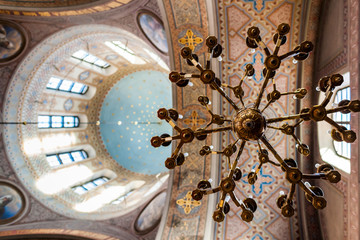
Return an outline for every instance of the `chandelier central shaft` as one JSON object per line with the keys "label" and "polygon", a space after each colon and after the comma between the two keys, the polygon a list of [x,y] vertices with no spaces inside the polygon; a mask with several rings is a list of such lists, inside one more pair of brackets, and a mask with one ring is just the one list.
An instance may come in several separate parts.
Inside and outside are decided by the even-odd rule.
{"label": "chandelier central shaft", "polygon": [[240,139],[245,140],[258,140],[263,134],[266,127],[266,121],[263,115],[259,111],[255,109],[250,108],[248,109],[244,109],[238,112],[234,118],[233,121],[233,129],[237,134]]}

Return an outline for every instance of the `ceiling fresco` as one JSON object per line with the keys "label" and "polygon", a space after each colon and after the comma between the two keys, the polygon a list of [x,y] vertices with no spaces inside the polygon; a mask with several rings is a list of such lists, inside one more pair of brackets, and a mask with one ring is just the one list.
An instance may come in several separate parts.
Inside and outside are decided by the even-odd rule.
{"label": "ceiling fresco", "polygon": [[[244,101],[247,106],[254,101],[264,80],[262,70],[265,57],[259,48],[253,51],[246,46],[245,42],[247,29],[252,26],[259,27],[263,41],[272,49],[274,45],[272,38],[277,26],[282,22],[290,24],[291,28],[287,43],[280,49],[280,54],[292,49],[299,41],[301,0],[285,1],[239,1],[235,2],[224,0],[220,0],[218,6],[219,21],[225,23],[220,25],[220,37],[222,46],[226,49],[221,65],[222,71],[222,81],[232,86],[236,85],[239,80],[238,73],[248,63],[254,64],[255,72],[253,78],[245,81],[250,91],[248,97]],[[275,203],[280,191],[289,192],[289,186],[280,169],[270,165],[264,165],[256,182],[253,186],[248,185],[246,175],[257,166],[257,155],[258,147],[256,143],[246,144],[245,151],[238,164],[243,171],[243,177],[235,194],[241,199],[248,196],[253,196],[258,203],[258,208],[254,215],[254,220],[250,223],[245,223],[241,218],[241,209],[230,203],[230,211],[225,220],[218,228],[217,239],[249,239],[253,240],[298,238],[298,228],[297,215],[290,219],[282,217]],[[282,93],[296,89],[296,79],[297,65],[290,60],[284,62],[275,78],[277,87]],[[288,157],[295,155],[295,145],[291,138],[285,137],[277,131],[269,140],[281,156]],[[296,101],[289,97],[283,97],[269,108],[275,115],[280,116],[294,113]],[[231,134],[226,134],[223,138],[222,148],[237,139]],[[224,114],[230,116],[234,114],[232,108],[224,102],[223,108]],[[227,174],[226,160],[222,163],[223,174]],[[232,92],[228,92],[232,99],[236,99]],[[267,90],[272,90],[271,84]],[[266,104],[265,99],[261,104]],[[234,224],[239,226],[234,229]]]}
{"label": "ceiling fresco", "polygon": [[28,0],[0,0],[0,6],[3,7],[12,7],[20,9],[23,8],[50,8],[63,7],[76,6],[97,2],[101,2],[101,0],[50,0],[52,1],[46,0],[34,0],[36,1]]}
{"label": "ceiling fresco", "polygon": [[[57,213],[70,217],[95,220],[112,218],[126,214],[154,196],[168,177],[168,172],[158,165],[154,172],[148,172],[149,155],[146,138],[150,136],[153,124],[141,126],[149,131],[148,136],[139,134],[135,139],[137,149],[132,145],[133,153],[129,159],[130,136],[142,124],[134,125],[127,134],[127,114],[122,114],[121,107],[126,111],[132,109],[130,104],[134,104],[134,110],[127,113],[136,116],[132,112],[137,112],[136,121],[153,121],[149,116],[160,105],[171,106],[171,91],[164,71],[150,55],[143,53],[144,49],[150,49],[148,45],[129,32],[109,26],[95,24],[78,26],[62,30],[50,36],[33,49],[19,67],[19,71],[15,73],[8,89],[4,114],[5,121],[37,122],[37,115],[74,115],[80,117],[80,127],[73,129],[39,129],[36,124],[6,126],[3,135],[11,162],[22,184],[40,201]],[[53,75],[88,85],[88,95],[81,95],[45,89],[49,79]],[[107,123],[102,133],[107,134],[109,129],[109,143],[116,143],[113,149],[118,150],[118,145],[124,146],[124,151],[115,153],[113,158],[105,147],[100,138],[98,123],[103,102],[105,112],[110,110],[108,123],[116,120],[117,133],[112,132],[116,128],[106,128]],[[90,157],[82,161],[56,167],[49,166],[46,155],[76,150],[85,149]],[[135,52],[142,52],[142,64],[132,64],[125,58],[107,46],[105,42],[116,41],[130,42],[126,46]],[[71,55],[80,49],[85,50],[96,56],[109,62],[111,66],[104,70],[72,59]],[[74,192],[73,187],[94,179],[104,175],[109,181],[93,190],[81,195]],[[128,103],[128,94],[139,100],[139,96],[144,97],[140,103]],[[144,87],[143,92],[136,88],[140,87],[133,78],[140,80]],[[148,151],[140,157],[138,146]],[[110,101],[115,109],[111,109],[106,106]],[[142,105],[149,105],[147,113]],[[119,120],[124,122],[124,125],[117,125]],[[128,91],[132,84],[134,92]],[[119,154],[121,158],[117,159],[115,154]],[[149,80],[149,75],[154,76]],[[19,92],[23,93],[19,98]]]}
{"label": "ceiling fresco", "polygon": [[157,108],[172,108],[172,103],[171,84],[168,80],[168,75],[164,73],[155,71],[139,71],[128,75],[117,82],[113,86],[109,91],[104,99],[100,113],[100,131],[102,140],[109,154],[123,167],[134,172],[146,174],[156,174],[168,171],[163,164],[164,160],[171,154],[171,146],[160,149],[151,148],[150,141],[151,136],[167,133],[171,134],[172,130],[171,126],[162,123],[157,117]]}
{"label": "ceiling fresco", "polygon": [[31,16],[40,16],[44,17],[59,16],[69,16],[89,14],[94,13],[111,10],[112,9],[121,7],[131,2],[133,0],[76,0],[74,1],[70,0],[62,1],[58,0],[50,1],[18,1],[0,0],[0,14],[16,15]]}

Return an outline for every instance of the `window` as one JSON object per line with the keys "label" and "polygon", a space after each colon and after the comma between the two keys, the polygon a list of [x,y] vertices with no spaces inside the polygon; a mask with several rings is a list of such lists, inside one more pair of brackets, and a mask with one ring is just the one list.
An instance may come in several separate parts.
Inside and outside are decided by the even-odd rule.
{"label": "window", "polygon": [[115,205],[120,203],[126,199],[126,197],[127,197],[133,193],[134,191],[134,189],[131,190],[127,193],[124,195],[123,195],[111,202],[111,204],[114,204]]}
{"label": "window", "polygon": [[45,115],[41,115],[39,116],[38,117],[38,128],[74,128],[79,126],[79,118],[76,116],[53,116]]}
{"label": "window", "polygon": [[88,86],[81,83],[74,82],[69,80],[63,79],[56,77],[51,77],[46,87],[48,89],[63,91],[68,92],[81,94],[85,94],[88,89]]}
{"label": "window", "polygon": [[132,64],[146,64],[146,63],[143,59],[139,57],[130,49],[124,44],[122,42],[118,41],[112,41],[110,42],[105,42],[105,44],[121,56]]}
{"label": "window", "polygon": [[[351,153],[351,143],[333,141],[334,147],[337,154],[348,159],[350,159]],[[346,127],[346,129],[350,129],[350,114],[343,114],[340,112],[335,112],[332,117],[334,121],[338,123],[340,125]],[[337,91],[334,99],[334,103],[337,104],[341,101],[350,99],[350,87],[345,87],[347,88],[340,89]]]}
{"label": "window", "polygon": [[71,56],[74,58],[79,60],[96,66],[104,69],[110,67],[110,64],[83,50],[80,50],[76,52]]}
{"label": "window", "polygon": [[103,176],[98,178],[97,178],[83,184],[78,186],[72,187],[72,190],[76,193],[80,195],[81,195],[91,190],[96,188],[97,187],[102,185],[109,181],[109,178]]}
{"label": "window", "polygon": [[47,155],[46,154],[46,159],[51,167],[57,166],[65,164],[69,164],[69,163],[81,161],[87,158],[89,158],[88,157],[87,153],[83,150],[77,150],[79,151],[75,151],[62,153]]}

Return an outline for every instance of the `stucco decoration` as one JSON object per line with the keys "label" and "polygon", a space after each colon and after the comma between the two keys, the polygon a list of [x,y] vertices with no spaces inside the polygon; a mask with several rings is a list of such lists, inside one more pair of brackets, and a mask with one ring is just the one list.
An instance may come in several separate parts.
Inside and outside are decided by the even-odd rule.
{"label": "stucco decoration", "polygon": [[8,21],[0,20],[0,64],[8,63],[8,62],[13,60],[17,58],[24,50],[27,45],[27,41],[26,34],[23,28],[19,24],[12,22]]}
{"label": "stucco decoration", "polygon": [[163,191],[153,198],[144,208],[136,219],[134,225],[135,231],[139,234],[145,234],[149,232],[153,229],[159,224],[163,211],[166,198],[166,193],[167,192]]}
{"label": "stucco decoration", "polygon": [[139,28],[149,41],[152,44],[161,52],[167,54],[168,52],[168,45],[166,37],[165,30],[163,24],[161,20],[158,16],[153,13],[149,11],[142,10],[138,13],[137,18],[137,20]]}
{"label": "stucco decoration", "polygon": [[26,196],[22,190],[12,182],[8,180],[4,179],[0,179],[0,225],[7,225],[15,222],[22,218],[25,214],[29,208],[28,204],[28,200]]}
{"label": "stucco decoration", "polygon": [[1,8],[0,11],[1,14],[15,15],[32,16],[40,16],[44,17],[59,16],[70,16],[88,14],[111,10],[112,9],[121,7],[131,2],[133,0],[110,0],[112,1],[104,0],[67,0],[63,1],[61,0],[47,1],[43,0],[31,1],[23,1],[1,0],[0,3]]}
{"label": "stucco decoration", "polygon": [[[94,220],[106,219],[123,215],[135,209],[138,205],[147,201],[153,197],[167,178],[168,173],[161,173],[156,175],[133,172],[119,165],[110,155],[100,140],[99,128],[94,124],[85,124],[72,131],[39,131],[38,126],[33,124],[18,126],[5,126],[3,133],[6,151],[12,166],[21,182],[35,198],[57,213],[69,217]],[[70,56],[79,49],[90,49],[99,53],[105,49],[104,58],[111,50],[104,45],[105,41],[127,41],[134,51],[145,48],[150,49],[146,43],[126,31],[105,25],[83,25],[66,29],[54,34],[35,47],[18,67],[7,89],[3,111],[3,121],[19,121],[36,122],[38,112],[52,113],[52,110],[65,112],[63,103],[69,98],[56,93],[52,96],[45,91],[48,80],[54,73],[70,77],[67,67],[63,68],[54,67],[71,60]],[[111,180],[106,185],[98,187],[93,193],[78,195],[71,188],[75,183],[70,183],[67,187],[52,191],[56,187],[44,189],[42,183],[46,183],[46,176],[53,173],[55,169],[50,167],[46,160],[46,155],[53,140],[58,144],[56,148],[51,148],[55,153],[65,147],[70,147],[88,146],[92,155],[88,160],[71,166],[87,169],[86,173],[91,173],[86,181],[102,175],[108,176]],[[101,106],[102,100],[113,85],[121,79],[130,74],[144,70],[152,70],[164,72],[148,55],[141,66],[130,64],[125,67],[120,63],[127,60],[122,58],[111,63],[110,75],[92,69],[90,77],[83,82],[96,88],[96,94],[89,100],[80,101],[73,96],[73,106],[68,113],[81,115],[85,122],[97,123]],[[128,190],[134,190],[127,199],[119,204],[107,203],[100,208],[90,210],[83,204],[90,198],[113,190],[120,191],[125,186]],[[59,140],[56,134],[61,133],[67,140]],[[77,81],[78,74],[73,74],[72,81]],[[75,69],[79,74],[84,70]],[[91,48],[94,44],[98,48]],[[58,104],[61,108],[56,110]],[[61,183],[67,179],[62,178]]]}

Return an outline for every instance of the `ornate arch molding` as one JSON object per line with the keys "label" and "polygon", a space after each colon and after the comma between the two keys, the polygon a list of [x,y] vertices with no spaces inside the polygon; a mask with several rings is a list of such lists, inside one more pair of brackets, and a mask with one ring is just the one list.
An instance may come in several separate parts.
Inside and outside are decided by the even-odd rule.
{"label": "ornate arch molding", "polygon": [[[126,31],[105,25],[96,24],[77,26],[62,30],[54,34],[36,46],[20,64],[14,74],[10,82],[7,90],[3,112],[3,121],[18,122],[30,120],[36,122],[37,117],[35,113],[39,107],[37,103],[40,102],[41,92],[45,87],[51,74],[53,66],[60,60],[70,57],[73,53],[81,48],[87,49],[88,44],[110,40],[127,39],[130,41],[136,41],[139,47],[147,47],[148,45],[137,37]],[[50,170],[46,164],[41,164],[41,158],[45,158],[45,154],[35,154],[29,157],[24,152],[24,139],[31,139],[37,136],[37,125],[28,125],[24,126],[11,126],[7,125],[4,129],[3,136],[5,147],[8,158],[20,181],[33,196],[43,204],[57,213],[65,216],[83,219],[98,220],[102,220],[120,216],[134,210],[135,204],[132,208],[122,209],[118,206],[109,206],[103,212],[81,213],[75,210],[71,207],[74,203],[73,198],[64,192],[61,197],[57,195],[50,198],[44,193],[39,191],[35,184],[37,179]],[[138,174],[122,169],[111,157],[103,154],[103,163],[102,167],[115,171],[118,176],[132,176],[138,180],[143,180],[150,184],[148,186],[150,189],[155,183],[156,177],[152,175]],[[94,142],[97,140],[95,127],[88,131],[93,135],[89,138]],[[121,69],[123,74],[140,70],[130,66],[128,69]],[[101,144],[97,146],[93,145],[101,150]],[[115,78],[122,74],[114,74]],[[97,114],[94,108],[93,115]]]}
{"label": "ornate arch molding", "polygon": [[[175,202],[180,199],[186,199],[188,192],[193,190],[194,183],[198,181],[200,175],[205,179],[210,178],[210,157],[202,157],[198,155],[198,151],[205,142],[197,142],[188,147],[184,147],[184,151],[189,153],[189,159],[181,168],[177,168],[173,171],[169,181],[167,204],[157,236],[158,239],[195,238],[204,238],[207,218],[209,218],[207,210],[209,206],[209,202],[207,199],[203,200],[200,206],[192,208],[191,212],[185,212],[183,207]],[[171,0],[158,0],[158,4],[162,13],[163,20],[167,34],[169,49],[170,62],[171,70],[178,70],[186,72],[188,68],[180,56],[180,49],[187,44],[179,42],[179,39],[189,39],[189,34],[194,34],[197,39],[193,42],[196,52],[199,56],[202,63],[204,59],[206,49],[202,47],[206,37],[209,35],[208,12],[209,11],[207,1],[203,0],[189,0],[185,1]],[[194,81],[194,88],[173,89],[173,99],[174,107],[185,117],[190,116],[194,106],[201,111],[203,110],[197,100],[197,96],[202,95],[206,92],[209,97],[212,94],[211,89],[207,88],[199,82]]]}
{"label": "ornate arch molding", "polygon": [[0,240],[20,239],[23,237],[27,239],[29,238],[40,239],[59,239],[84,240],[125,240],[125,237],[113,237],[106,235],[98,233],[84,231],[78,230],[54,229],[26,229],[22,230],[18,230],[0,231]]}

